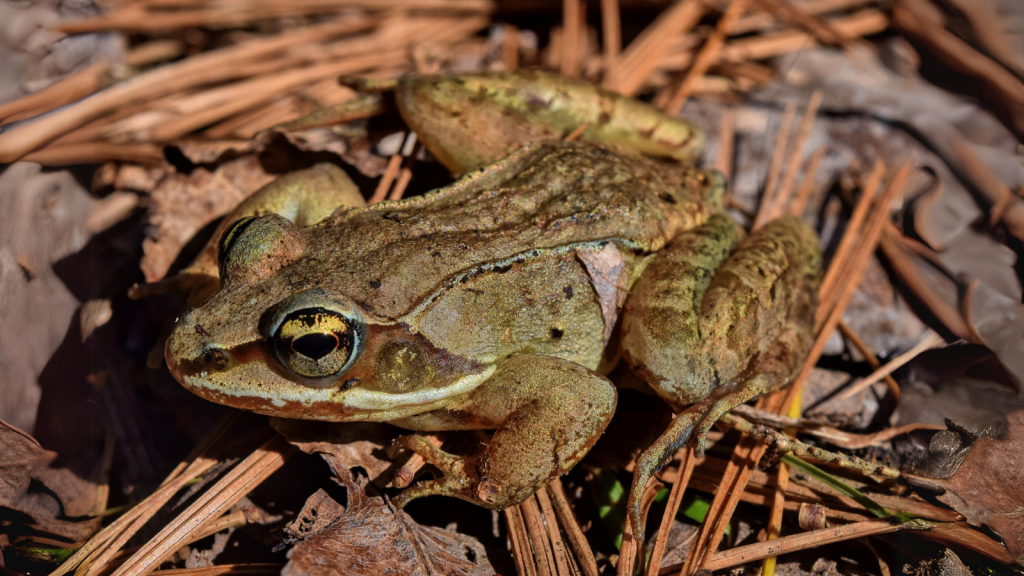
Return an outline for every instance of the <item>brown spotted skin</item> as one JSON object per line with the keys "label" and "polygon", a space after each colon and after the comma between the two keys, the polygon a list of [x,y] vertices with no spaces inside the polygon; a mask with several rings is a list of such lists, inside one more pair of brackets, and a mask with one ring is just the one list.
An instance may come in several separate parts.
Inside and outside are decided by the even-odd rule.
{"label": "brown spotted skin", "polygon": [[[703,137],[686,123],[666,117],[649,106],[543,72],[408,78],[399,81],[396,95],[401,113],[434,155],[462,177],[453,184],[420,197],[365,207],[351,201],[313,225],[299,226],[272,214],[226,229],[219,291],[180,319],[166,346],[166,360],[176,378],[194,392],[219,403],[284,417],[341,421],[386,421],[415,430],[492,429],[495,435],[479,456],[458,457],[441,451],[418,435],[400,441],[443,470],[445,477],[409,488],[396,502],[430,494],[449,494],[496,509],[519,503],[547,482],[572,468],[600,436],[615,409],[615,391],[605,375],[620,357],[682,414],[639,461],[628,513],[636,534],[642,535],[636,492],[675,449],[688,441],[699,447],[713,420],[737,404],[786,383],[809,347],[820,258],[815,232],[795,217],[776,221],[748,237],[722,212],[724,182],[719,174],[627,151],[685,160],[695,156]],[[582,143],[556,140],[584,124]]]}

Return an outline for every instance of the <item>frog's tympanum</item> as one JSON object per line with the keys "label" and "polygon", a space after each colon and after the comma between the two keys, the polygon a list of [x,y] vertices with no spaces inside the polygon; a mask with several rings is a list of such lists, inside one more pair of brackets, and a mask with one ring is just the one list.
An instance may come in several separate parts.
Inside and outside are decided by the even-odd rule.
{"label": "frog's tympanum", "polygon": [[[496,431],[481,455],[466,457],[445,453],[417,434],[399,439],[400,445],[421,455],[445,475],[410,487],[394,499],[399,506],[431,493],[455,496],[496,510],[514,505],[571,468],[585,455],[609,423],[616,405],[616,390],[605,376],[621,359],[679,413],[669,428],[638,461],[630,505],[634,534],[641,534],[638,497],[651,475],[686,441],[701,451],[708,428],[728,409],[787,383],[809,348],[819,279],[819,246],[814,231],[798,217],[781,217],[748,236],[722,210],[724,182],[718,173],[690,166],[703,138],[689,123],[666,116],[646,104],[544,72],[461,76],[407,76],[394,86],[399,112],[435,157],[460,177],[454,184],[419,197],[364,206],[359,195],[345,192],[330,197],[341,207],[295,220],[302,211],[273,197],[298,190],[306,177],[314,188],[353,188],[339,169],[318,167],[262,191],[227,221],[218,242],[220,287],[205,303],[181,317],[165,348],[170,371],[188,389],[215,402],[276,416],[344,422],[383,421],[417,431],[485,429]],[[579,142],[562,140],[583,125]]]}

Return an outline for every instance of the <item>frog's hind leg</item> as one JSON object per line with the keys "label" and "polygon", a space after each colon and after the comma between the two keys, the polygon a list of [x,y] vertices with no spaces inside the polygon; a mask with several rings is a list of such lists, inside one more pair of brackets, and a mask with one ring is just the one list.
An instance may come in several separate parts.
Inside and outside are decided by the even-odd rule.
{"label": "frog's hind leg", "polygon": [[628,506],[629,519],[637,539],[643,541],[639,502],[647,482],[681,446],[690,443],[701,453],[706,434],[716,420],[733,407],[786,384],[809,347],[816,301],[820,255],[815,232],[797,217],[775,220],[738,244],[736,226],[724,216],[714,216],[705,225],[674,240],[644,272],[630,292],[623,319],[621,347],[625,361],[668,402],[681,411],[669,427],[637,461]]}
{"label": "frog's hind leg", "polygon": [[615,388],[608,379],[578,364],[554,357],[521,355],[503,361],[492,376],[465,400],[446,408],[392,422],[406,428],[424,430],[497,429],[480,457],[463,457],[441,451],[420,436],[408,436],[398,440],[399,445],[418,453],[442,471],[444,477],[412,486],[394,499],[397,506],[403,506],[414,498],[434,494],[455,496],[491,509],[502,509],[520,503],[546,484],[570,470],[596,442],[612,417],[616,402]]}

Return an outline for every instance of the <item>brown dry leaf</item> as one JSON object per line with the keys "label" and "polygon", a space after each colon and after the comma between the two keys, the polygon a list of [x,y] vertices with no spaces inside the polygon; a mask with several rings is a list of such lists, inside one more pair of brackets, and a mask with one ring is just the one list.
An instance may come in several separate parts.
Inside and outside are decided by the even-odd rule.
{"label": "brown dry leaf", "polygon": [[993,351],[1004,365],[1017,380],[1018,396],[1024,399],[1024,321],[1024,306],[1016,299],[994,289],[987,283],[979,282],[973,292],[973,296],[965,305],[970,312],[969,321],[983,344]]}
{"label": "brown dry leaf", "polygon": [[118,62],[122,56],[124,39],[118,34],[98,34],[66,35],[52,29],[61,22],[94,16],[100,11],[94,3],[84,3],[64,0],[47,2],[11,3],[5,2],[0,5],[0,59],[5,64],[0,74],[0,103],[11,102],[25,95],[40,91],[97,61]]}
{"label": "brown dry leaf", "polygon": [[44,449],[30,435],[0,420],[0,512],[7,521],[4,530],[12,534],[21,532],[36,533],[45,537],[66,540],[69,544],[82,542],[93,534],[100,526],[100,518],[96,517],[101,492],[95,484],[80,478],[67,469],[53,469],[49,465],[57,455]]}
{"label": "brown dry leaf", "polygon": [[609,242],[601,251],[583,250],[578,250],[575,255],[584,265],[590,278],[591,283],[600,303],[604,320],[604,333],[603,340],[606,345],[609,341],[617,319],[617,312],[621,307],[627,295],[628,278],[622,255],[614,245]]}
{"label": "brown dry leaf", "polygon": [[946,492],[938,498],[965,516],[970,524],[977,526],[984,524],[1000,535],[1006,548],[1018,564],[1024,564],[1024,410],[1008,414],[1006,433],[1000,438],[984,435],[975,442],[962,464],[950,478],[936,480],[937,484],[945,488]]}
{"label": "brown dry leaf", "polygon": [[256,156],[249,155],[225,163],[212,173],[202,168],[198,168],[190,174],[172,173],[165,177],[152,192],[149,219],[152,229],[143,243],[144,254],[140,266],[148,282],[154,282],[164,277],[182,249],[204,226],[227,213],[248,196],[275,178],[265,172]]}
{"label": "brown dry leaf", "polygon": [[290,551],[288,563],[281,572],[282,576],[311,576],[401,574],[420,576],[435,575],[485,576],[496,574],[486,556],[483,546],[473,538],[437,527],[421,526],[405,513],[397,509],[363,478],[354,478],[347,469],[332,466],[335,473],[348,490],[348,504],[339,515],[342,506],[320,491],[311,497],[299,518],[324,515],[337,515],[336,519],[321,530],[310,533]]}
{"label": "brown dry leaf", "polygon": [[0,418],[27,430],[33,429],[41,395],[38,377],[64,338],[79,302],[50,265],[82,249],[89,240],[88,217],[97,203],[67,171],[44,171],[39,164],[20,162],[7,167],[0,174],[0,295],[0,374],[4,379],[0,387]]}
{"label": "brown dry leaf", "polygon": [[230,154],[239,156],[259,153],[263,149],[255,142],[248,139],[191,140],[184,139],[174,143],[185,157],[195,164],[213,164]]}
{"label": "brown dry leaf", "polygon": [[402,434],[399,430],[387,424],[367,422],[341,423],[317,422],[278,418],[271,418],[271,425],[291,443],[308,454],[320,453],[334,468],[343,469],[362,467],[377,486],[383,486],[390,482],[397,467],[388,457],[385,452],[393,439]]}
{"label": "brown dry leaf", "polygon": [[292,542],[299,541],[326,529],[344,514],[345,508],[329,496],[324,490],[320,489],[307,499],[302,509],[293,521],[284,528],[284,532]]}
{"label": "brown dry leaf", "polygon": [[120,190],[131,190],[141,192],[151,192],[170,169],[166,166],[150,167],[131,164],[126,164],[117,168],[116,174],[113,179],[112,184],[115,189]]}

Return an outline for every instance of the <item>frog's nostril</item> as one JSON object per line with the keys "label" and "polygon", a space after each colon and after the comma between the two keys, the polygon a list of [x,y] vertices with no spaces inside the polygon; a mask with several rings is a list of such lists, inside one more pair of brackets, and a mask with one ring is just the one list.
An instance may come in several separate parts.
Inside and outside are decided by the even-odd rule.
{"label": "frog's nostril", "polygon": [[224,368],[229,362],[229,356],[228,352],[221,348],[216,346],[207,346],[202,352],[200,356],[201,361],[208,366],[214,368]]}

